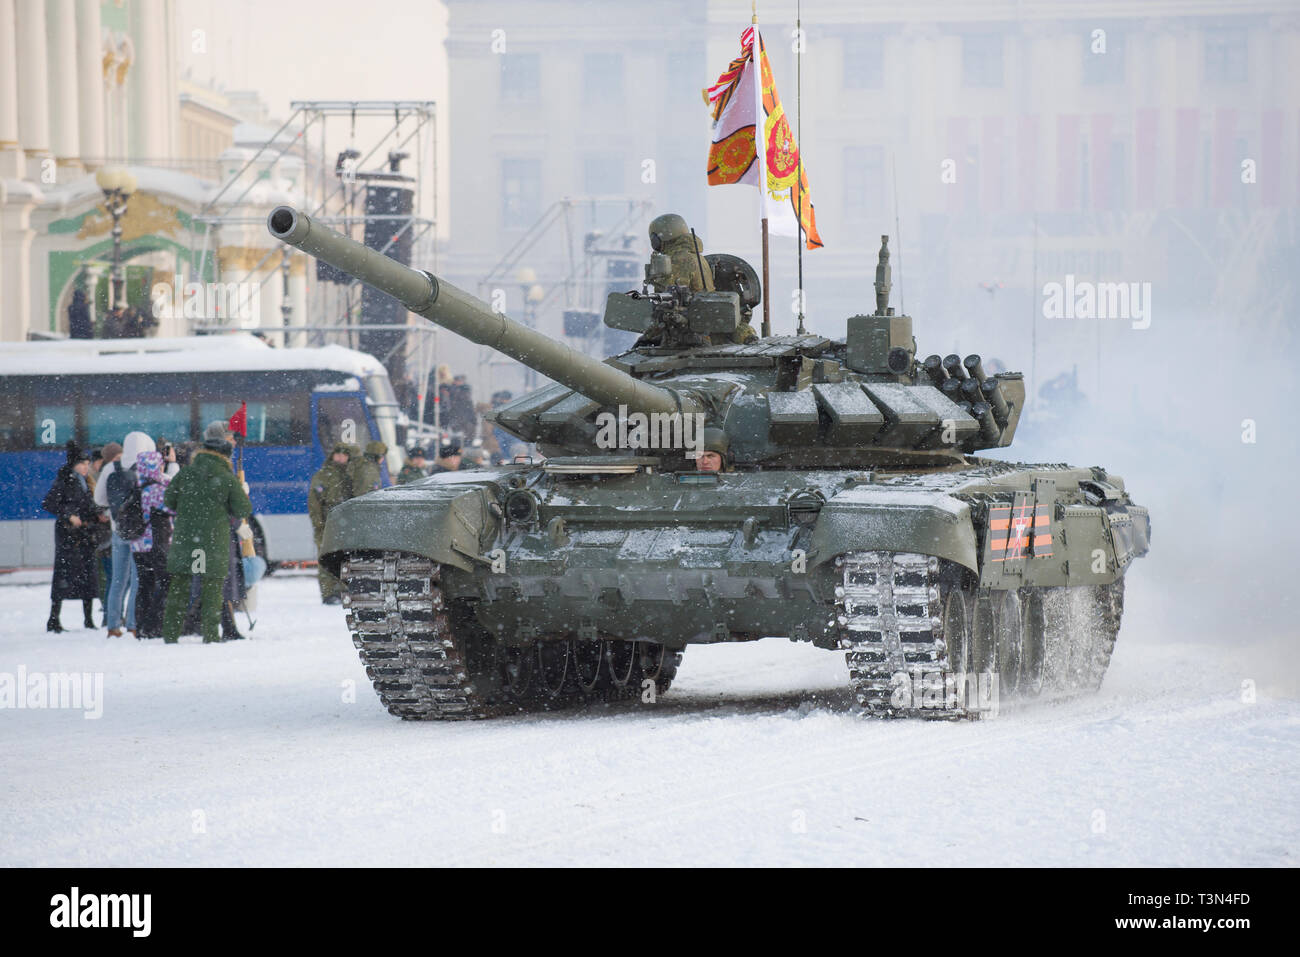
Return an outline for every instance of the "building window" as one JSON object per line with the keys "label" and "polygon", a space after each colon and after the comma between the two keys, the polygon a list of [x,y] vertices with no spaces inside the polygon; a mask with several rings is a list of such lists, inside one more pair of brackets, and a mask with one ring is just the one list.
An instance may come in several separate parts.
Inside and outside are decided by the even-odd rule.
{"label": "building window", "polygon": [[1244,30],[1233,29],[1207,31],[1205,42],[1205,76],[1207,82],[1220,85],[1245,83],[1247,79],[1247,37]]}
{"label": "building window", "polygon": [[883,146],[845,147],[843,168],[844,174],[843,205],[846,218],[850,221],[863,220],[879,215],[884,208],[885,181],[883,163]]}
{"label": "building window", "polygon": [[1107,29],[1105,37],[1105,52],[1094,52],[1095,41],[1090,33],[1086,35],[1083,51],[1083,62],[1082,77],[1084,85],[1101,85],[1123,83],[1125,78],[1125,38],[1123,33]]}
{"label": "building window", "polygon": [[843,59],[842,68],[843,88],[848,89],[883,89],[883,38],[878,35],[854,33],[844,37],[842,41],[842,51]]}
{"label": "building window", "polygon": [[963,46],[962,53],[963,84],[968,87],[1001,87],[1003,83],[1003,46],[1001,34],[971,34],[962,37]]}
{"label": "building window", "polygon": [[501,63],[500,78],[500,96],[502,100],[529,102],[539,100],[540,76],[539,56],[535,53],[507,53],[500,56]]}
{"label": "building window", "polygon": [[583,58],[583,101],[588,104],[601,103],[616,103],[621,101],[623,96],[623,59],[620,53],[586,53]]}
{"label": "building window", "polygon": [[532,226],[540,216],[540,195],[541,163],[535,159],[503,159],[502,164],[501,190],[503,199],[502,206],[502,224],[504,228],[526,228]]}
{"label": "building window", "polygon": [[[624,161],[616,154],[591,154],[583,159],[583,192],[589,197],[600,199],[609,199],[621,196],[624,192]],[[626,214],[626,210],[613,203],[591,203],[586,216],[586,228],[604,230],[610,228]]]}

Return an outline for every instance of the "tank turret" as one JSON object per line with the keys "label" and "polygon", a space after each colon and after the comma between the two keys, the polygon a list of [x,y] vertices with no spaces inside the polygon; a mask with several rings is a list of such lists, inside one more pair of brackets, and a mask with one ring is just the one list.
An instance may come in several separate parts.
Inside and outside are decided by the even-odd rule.
{"label": "tank turret", "polygon": [[[605,311],[606,325],[642,334],[633,350],[601,362],[492,310],[487,304],[428,272],[406,267],[284,205],[271,212],[267,228],[276,237],[389,294],[435,324],[512,357],[555,381],[493,412],[497,424],[525,441],[535,442],[547,457],[631,454],[678,469],[693,449],[677,437],[697,436],[703,427],[724,429],[735,465],[771,468],[937,466],[960,463],[969,451],[1010,445],[1025,400],[1019,373],[986,374],[979,356],[917,359],[911,319],[889,307],[891,276],[888,237],[883,237],[874,281],[875,311],[847,318],[844,340],[809,334],[770,337],[750,342],[731,341],[763,295],[753,268],[735,256],[706,256],[717,285],[704,290],[668,284],[669,265],[664,254],[652,253],[642,289],[610,294]],[[690,423],[648,422],[643,430],[623,420],[637,415],[666,420],[688,416]],[[605,429],[611,414],[620,418],[617,429]]]}

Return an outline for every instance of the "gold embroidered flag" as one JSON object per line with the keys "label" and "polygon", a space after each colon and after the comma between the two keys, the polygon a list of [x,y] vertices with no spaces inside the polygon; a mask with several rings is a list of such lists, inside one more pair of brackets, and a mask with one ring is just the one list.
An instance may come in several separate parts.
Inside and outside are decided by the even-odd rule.
{"label": "gold embroidered flag", "polygon": [[[816,227],[814,208],[810,198],[806,167],[801,174],[798,147],[780,101],[761,36],[752,25],[741,35],[741,53],[704,94],[714,119],[714,135],[708,158],[708,184],[713,185],[744,184],[760,187],[764,215],[769,221],[769,232],[777,235],[804,236],[808,250],[823,246]],[[756,116],[763,118],[762,150],[755,149]],[[755,83],[755,49],[762,82]]]}

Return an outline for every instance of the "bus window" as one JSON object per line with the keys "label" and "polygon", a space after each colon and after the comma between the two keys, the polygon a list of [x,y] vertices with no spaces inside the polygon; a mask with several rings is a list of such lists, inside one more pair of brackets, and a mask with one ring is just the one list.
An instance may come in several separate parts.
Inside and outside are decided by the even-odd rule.
{"label": "bus window", "polygon": [[190,435],[190,377],[161,373],[154,375],[125,375],[86,380],[84,387],[84,409],[87,440],[90,446],[101,446],[111,441],[121,443],[128,432],[141,431],[152,437],[165,436],[177,440]]}
{"label": "bus window", "polygon": [[317,438],[327,455],[336,442],[351,440],[353,444],[362,447],[372,439],[364,409],[360,398],[354,395],[318,394],[314,397],[317,404]]}
{"label": "bus window", "polygon": [[[294,402],[288,399],[267,401],[249,400],[247,407],[247,444],[265,444],[283,446],[302,444],[296,435],[294,416]],[[228,421],[238,410],[239,402],[200,402],[200,423],[207,423],[215,420]]]}
{"label": "bus window", "polygon": [[0,377],[0,451],[15,451],[31,449],[32,434],[29,430],[32,413],[27,382],[19,377]]}

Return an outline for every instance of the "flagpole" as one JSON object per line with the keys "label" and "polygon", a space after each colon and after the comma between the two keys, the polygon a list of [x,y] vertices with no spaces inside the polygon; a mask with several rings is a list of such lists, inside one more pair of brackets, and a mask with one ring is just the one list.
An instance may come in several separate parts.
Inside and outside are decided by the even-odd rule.
{"label": "flagpole", "polygon": [[796,47],[796,67],[797,71],[796,90],[796,138],[798,146],[798,167],[796,184],[798,201],[796,212],[797,221],[796,228],[798,287],[799,300],[797,333],[801,335],[805,334],[804,317],[804,293],[802,264],[804,244],[802,212],[803,197],[802,184],[802,148],[803,142],[801,128],[801,70],[802,52],[805,42],[801,27],[801,0],[797,0],[796,31],[798,38],[798,43]]}
{"label": "flagpole", "polygon": [[763,306],[761,334],[764,339],[771,336],[770,304],[771,300],[770,284],[768,226],[765,198],[766,181],[765,158],[765,119],[763,99],[760,40],[757,25],[756,0],[752,0],[751,5],[753,32],[751,66],[754,70],[755,102],[755,148],[758,177],[758,192],[761,227]]}

